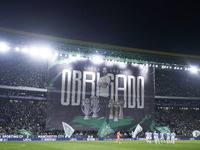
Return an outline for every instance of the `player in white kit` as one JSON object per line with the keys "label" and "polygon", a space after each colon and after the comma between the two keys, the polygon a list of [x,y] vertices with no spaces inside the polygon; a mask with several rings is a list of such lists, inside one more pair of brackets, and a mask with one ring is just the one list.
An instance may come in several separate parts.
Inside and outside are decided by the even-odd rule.
{"label": "player in white kit", "polygon": [[167,132],[167,143],[170,143],[170,134],[171,133]]}
{"label": "player in white kit", "polygon": [[149,143],[149,132],[148,130],[145,134],[146,138],[146,143]]}
{"label": "player in white kit", "polygon": [[165,142],[164,135],[162,131],[160,133],[160,140],[162,144],[162,142],[163,140],[165,144]]}
{"label": "player in white kit", "polygon": [[157,143],[160,144],[159,137],[158,138],[159,135],[156,131],[155,129],[154,134],[154,140],[157,145]]}
{"label": "player in white kit", "polygon": [[175,138],[176,134],[174,133],[175,132],[171,133],[171,143],[175,144]]}

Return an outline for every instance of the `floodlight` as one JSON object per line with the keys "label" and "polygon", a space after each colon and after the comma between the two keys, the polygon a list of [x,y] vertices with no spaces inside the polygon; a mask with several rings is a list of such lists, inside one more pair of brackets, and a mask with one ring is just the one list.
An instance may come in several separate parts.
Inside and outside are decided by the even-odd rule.
{"label": "floodlight", "polygon": [[81,58],[80,57],[80,55],[77,55],[77,59]]}
{"label": "floodlight", "polygon": [[98,63],[102,62],[102,60],[100,56],[94,56],[93,59],[93,63]]}
{"label": "floodlight", "polygon": [[0,42],[0,51],[6,51],[7,49],[7,45],[6,44],[2,42],[1,44]]}
{"label": "floodlight", "polygon": [[21,49],[18,47],[16,47],[15,50],[18,51]]}
{"label": "floodlight", "polygon": [[28,48],[25,47],[21,49],[23,51],[21,52],[27,53],[28,52]]}
{"label": "floodlight", "polygon": [[38,49],[34,47],[31,47],[30,50],[31,55],[35,55],[34,56],[38,54]]}
{"label": "floodlight", "polygon": [[40,48],[40,53],[39,51],[40,56],[47,57],[49,57],[51,53],[51,50],[47,47],[44,47]]}
{"label": "floodlight", "polygon": [[198,71],[197,67],[193,66],[190,68],[191,72],[196,73]]}

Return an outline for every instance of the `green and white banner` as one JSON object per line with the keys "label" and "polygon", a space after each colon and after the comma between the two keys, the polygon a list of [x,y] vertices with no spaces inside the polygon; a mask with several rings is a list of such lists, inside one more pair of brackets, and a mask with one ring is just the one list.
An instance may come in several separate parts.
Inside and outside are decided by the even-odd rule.
{"label": "green and white banner", "polygon": [[161,127],[156,127],[156,131],[157,130],[161,132],[162,130],[162,132],[166,137],[167,133],[170,133],[171,132],[168,126],[163,126]]}
{"label": "green and white banner", "polygon": [[140,133],[143,129],[138,123],[137,128],[136,126],[134,133],[132,130],[132,138],[135,138],[139,132]]}
{"label": "green and white banner", "polygon": [[31,134],[33,133],[24,129],[22,129],[17,132],[20,133],[24,135],[27,135],[28,138],[34,138],[33,134]]}
{"label": "green and white banner", "polygon": [[99,138],[100,137],[101,138],[106,136],[107,135],[111,134],[109,133],[114,133],[114,130],[109,126],[110,125],[105,122],[103,122],[103,123],[99,130],[97,134]]}
{"label": "green and white banner", "polygon": [[[134,129],[137,124],[140,124],[144,130],[148,130],[152,124],[154,117],[155,100],[154,89],[155,68],[147,65],[140,65],[121,62],[91,60],[84,58],[79,58],[79,59],[72,57],[68,58],[64,57],[51,62],[50,60],[48,67],[48,79],[47,102],[47,107],[46,130],[63,130],[62,122],[65,122],[77,131],[88,131],[90,130],[99,131],[100,128],[104,121],[106,121],[114,131],[129,132]],[[102,120],[98,118],[103,117]]]}
{"label": "green and white banner", "polygon": [[195,136],[195,138],[199,136],[200,136],[200,131],[196,130],[192,132],[194,138]]}
{"label": "green and white banner", "polygon": [[70,138],[71,136],[74,132],[75,131],[71,126],[64,122],[62,122],[63,126],[63,128],[65,132],[66,137]]}

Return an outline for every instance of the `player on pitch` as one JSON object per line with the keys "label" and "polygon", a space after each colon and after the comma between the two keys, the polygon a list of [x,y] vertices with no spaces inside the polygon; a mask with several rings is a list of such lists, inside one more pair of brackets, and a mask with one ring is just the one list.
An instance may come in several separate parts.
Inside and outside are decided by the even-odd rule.
{"label": "player on pitch", "polygon": [[119,142],[119,144],[121,144],[120,140],[120,136],[121,136],[120,132],[121,131],[117,132],[117,139],[115,143]]}

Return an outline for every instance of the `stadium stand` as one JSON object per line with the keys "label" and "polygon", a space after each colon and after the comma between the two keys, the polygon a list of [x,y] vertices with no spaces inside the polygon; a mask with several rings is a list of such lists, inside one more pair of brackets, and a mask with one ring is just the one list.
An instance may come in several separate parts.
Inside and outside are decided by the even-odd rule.
{"label": "stadium stand", "polygon": [[[26,55],[16,52],[8,55],[2,54],[0,56],[0,87],[1,85],[0,94],[0,126],[9,134],[18,134],[17,131],[23,128],[34,133],[34,135],[48,134],[57,135],[64,133],[61,131],[45,131],[46,101],[45,103],[46,94],[45,90],[41,91],[28,90],[28,87],[46,89],[47,87],[47,61],[31,59]],[[199,87],[200,81],[199,74],[195,75],[183,70],[156,69],[155,76],[155,95],[162,96],[185,97],[185,99],[177,99],[169,98],[162,99],[156,98],[155,103],[155,120],[156,126],[168,125],[172,131],[175,131],[177,135],[191,136],[193,130],[200,130],[200,101],[198,98],[200,95],[200,91]],[[90,133],[83,131],[76,131],[73,136],[84,136],[91,135],[96,136],[96,132],[90,131]],[[15,89],[12,87],[23,87],[26,89]],[[197,97],[197,99],[187,99],[187,97]],[[131,136],[127,133],[123,133],[124,136]],[[144,131],[139,135],[144,137]]]}

